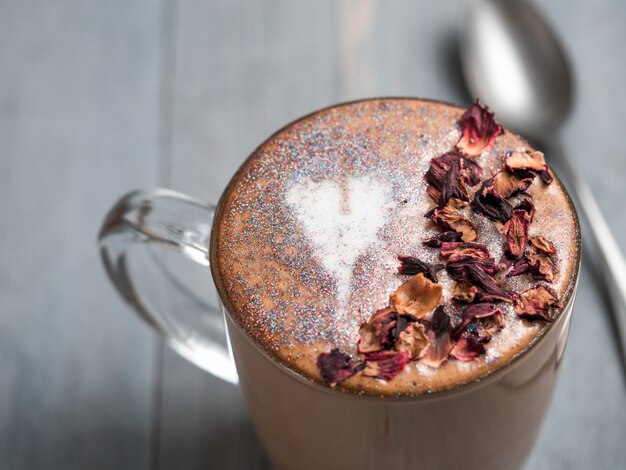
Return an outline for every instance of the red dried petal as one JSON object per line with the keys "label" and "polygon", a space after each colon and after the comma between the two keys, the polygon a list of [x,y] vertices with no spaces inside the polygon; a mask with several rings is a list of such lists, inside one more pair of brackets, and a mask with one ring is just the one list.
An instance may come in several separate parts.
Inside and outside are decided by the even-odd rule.
{"label": "red dried petal", "polygon": [[410,354],[406,351],[399,352],[377,352],[366,355],[365,360],[365,366],[363,370],[363,375],[369,377],[376,378],[381,380],[388,381],[392,379],[402,371],[410,359]]}
{"label": "red dried petal", "polygon": [[512,173],[518,173],[531,172],[535,174],[538,174],[543,182],[548,185],[553,181],[553,178],[549,167],[545,161],[543,152],[527,149],[526,150],[509,152],[505,160],[505,168]]}
{"label": "red dried petal", "polygon": [[397,351],[405,351],[409,353],[411,361],[423,357],[429,344],[429,340],[424,325],[416,322],[409,325],[402,331],[394,348]]}
{"label": "red dried petal", "polygon": [[508,220],[504,226],[504,232],[506,235],[506,241],[505,252],[511,257],[515,259],[520,258],[525,252],[528,240],[528,213],[523,210],[513,210],[512,217]]}
{"label": "red dried petal", "polygon": [[526,255],[528,266],[528,271],[537,279],[544,280],[548,282],[553,282],[554,278],[555,268],[549,257],[542,253],[532,252],[532,251]]}
{"label": "red dried petal", "polygon": [[464,281],[469,284],[477,287],[478,291],[476,295],[476,300],[480,302],[499,302],[497,301],[511,302],[517,298],[517,294],[514,292],[508,291],[500,287],[491,276],[484,271],[481,267],[474,265],[468,265],[464,267],[465,272]]}
{"label": "red dried petal", "polygon": [[441,247],[443,242],[460,242],[462,239],[462,234],[458,232],[454,231],[446,231],[448,232],[443,232],[436,236],[427,239],[423,241],[423,244],[429,247],[436,248]]}
{"label": "red dried petal", "polygon": [[385,308],[379,310],[372,315],[369,320],[361,325],[359,331],[359,338],[357,345],[359,353],[369,353],[379,351],[384,349],[388,350],[392,348],[398,339],[399,335],[410,322],[416,320],[406,315],[400,315],[391,308]]}
{"label": "red dried petal", "polygon": [[516,210],[525,212],[525,216],[528,223],[530,224],[534,217],[535,211],[535,207],[530,197],[526,197],[516,205],[512,210]]}
{"label": "red dried petal", "polygon": [[478,259],[488,259],[490,256],[487,246],[483,243],[471,242],[446,242],[441,244],[441,255],[451,261],[455,261],[467,257]]}
{"label": "red dried petal", "polygon": [[432,159],[425,178],[429,186],[427,190],[429,195],[442,207],[446,205],[451,197],[453,197],[463,200],[468,200],[468,194],[466,185],[473,186],[480,182],[481,168],[477,163],[467,158],[458,152],[452,151]]}
{"label": "red dried petal", "polygon": [[471,336],[460,338],[451,350],[450,355],[456,359],[466,363],[474,360],[485,353],[485,348],[483,344]]}
{"label": "red dried petal", "polygon": [[441,255],[447,259],[446,265],[446,269],[451,278],[458,281],[463,281],[468,279],[465,268],[471,265],[479,268],[487,274],[492,275],[496,273],[495,259],[489,257],[489,252],[485,244],[479,243],[442,243]]}
{"label": "red dried petal", "polygon": [[534,176],[533,174],[528,175],[519,175],[502,171],[493,176],[493,188],[500,196],[506,199],[517,193],[525,191],[530,185],[533,182]]}
{"label": "red dried petal", "polygon": [[339,382],[343,381],[351,377],[364,368],[364,364],[355,362],[348,354],[342,352],[338,349],[334,349],[329,352],[320,354],[317,362],[323,381],[328,385],[332,387],[336,386]]}
{"label": "red dried petal", "polygon": [[447,174],[455,163],[461,162],[462,167],[461,174],[462,180],[470,186],[475,186],[480,182],[481,170],[480,165],[474,161],[466,157],[461,153],[453,151],[434,158],[430,162],[430,166],[427,171],[425,177],[427,183],[439,191],[442,189]]}
{"label": "red dried petal", "polygon": [[483,183],[481,187],[476,193],[474,198],[471,203],[471,206],[474,211],[482,214],[490,219],[504,223],[511,217],[513,208],[510,203],[497,192],[494,187],[493,178],[491,178]]}
{"label": "red dried petal", "polygon": [[493,304],[489,303],[479,303],[470,305],[465,308],[461,316],[461,321],[455,329],[454,337],[459,338],[464,332],[468,331],[476,336],[483,342],[488,342],[496,332],[503,328],[504,324],[504,319],[501,310]]}
{"label": "red dried petal", "polygon": [[521,318],[529,320],[542,320],[551,323],[554,319],[554,309],[562,307],[555,292],[545,286],[538,286],[527,290],[521,294],[518,302],[516,302],[515,309],[517,315]]}
{"label": "red dried petal", "polygon": [[470,156],[477,156],[486,148],[493,143],[498,136],[503,133],[502,127],[494,120],[494,113],[490,111],[488,107],[482,107],[477,99],[465,112],[461,117],[458,122],[462,130],[462,135],[456,146],[459,150]]}
{"label": "red dried petal", "polygon": [[529,268],[529,264],[527,259],[524,257],[515,262],[512,266],[510,270],[505,277],[513,277],[527,272]]}
{"label": "red dried petal", "polygon": [[435,226],[444,231],[455,231],[461,234],[461,239],[465,241],[474,241],[477,237],[477,231],[473,223],[458,212],[463,206],[462,202],[456,199],[451,199],[446,207],[442,208],[437,208],[427,214],[427,217],[430,217]]}
{"label": "red dried petal", "polygon": [[437,368],[446,361],[453,346],[451,335],[451,328],[450,317],[445,311],[443,306],[439,306],[435,311],[432,318],[428,335],[430,342],[426,353],[421,361],[430,367]]}
{"label": "red dried petal", "polygon": [[433,264],[427,263],[415,257],[405,256],[398,256],[398,259],[401,263],[398,269],[398,273],[404,275],[414,275],[422,273],[430,280],[433,282],[437,282],[437,277],[436,272],[444,268],[444,265],[440,264]]}
{"label": "red dried petal", "polygon": [[530,245],[534,247],[538,252],[541,252],[549,256],[556,254],[556,249],[553,243],[543,237],[540,236],[530,237],[529,241]]}

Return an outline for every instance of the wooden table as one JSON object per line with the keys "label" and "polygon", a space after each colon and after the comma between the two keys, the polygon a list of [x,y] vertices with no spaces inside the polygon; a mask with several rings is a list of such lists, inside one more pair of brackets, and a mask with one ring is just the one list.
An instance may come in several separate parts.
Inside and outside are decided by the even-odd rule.
{"label": "wooden table", "polygon": [[[269,466],[253,430],[239,390],[205,374],[176,355],[121,302],[104,275],[96,248],[96,233],[106,211],[119,195],[137,187],[168,186],[214,202],[232,173],[257,144],[276,129],[304,113],[340,101],[375,95],[413,95],[467,103],[454,53],[454,28],[463,3],[441,0],[377,2],[373,0],[318,1],[168,0],[154,1],[0,0],[0,383],[0,469],[265,469]],[[625,177],[626,69],[626,4],[618,0],[546,0],[542,6],[567,44],[577,80],[577,104],[562,134],[572,159],[588,179],[619,241],[626,243]],[[527,467],[531,469],[616,469],[626,467],[626,384],[611,335],[605,302],[593,272],[584,266],[570,340],[553,404]]]}

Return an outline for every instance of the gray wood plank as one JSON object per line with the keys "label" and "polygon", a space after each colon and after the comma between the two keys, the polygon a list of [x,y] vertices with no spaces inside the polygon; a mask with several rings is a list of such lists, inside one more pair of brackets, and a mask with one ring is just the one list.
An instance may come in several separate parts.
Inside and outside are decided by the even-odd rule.
{"label": "gray wood plank", "polygon": [[144,1],[119,3],[71,0],[50,2],[0,2],[0,248],[0,469],[148,469],[150,460],[152,387],[154,379],[155,336],[121,302],[104,275],[96,246],[96,235],[103,216],[118,196],[132,188],[157,185],[160,153],[160,60],[161,2]]}
{"label": "gray wood plank", "polygon": [[[177,20],[171,186],[214,201],[232,173],[249,152],[271,132],[296,116],[332,102],[376,95],[412,95],[467,103],[454,54],[454,33],[462,3],[400,0],[389,2],[345,0],[332,5],[295,5],[285,2],[251,3],[195,0],[181,3]],[[593,272],[584,267],[569,344],[555,398],[527,467],[534,469],[619,469],[626,460],[626,395],[602,295],[596,289]],[[626,97],[621,93],[626,74],[621,48],[625,41],[626,5],[616,0],[594,2],[555,0],[542,6],[561,34],[569,50],[577,77],[578,103],[563,132],[565,143],[591,184],[620,241],[625,243],[626,215],[621,206],[625,195],[621,179],[626,172],[626,161],[620,158],[622,127],[626,119]],[[159,458],[160,468],[266,468],[267,464],[252,430],[239,391],[212,379],[166,350],[164,357]]]}

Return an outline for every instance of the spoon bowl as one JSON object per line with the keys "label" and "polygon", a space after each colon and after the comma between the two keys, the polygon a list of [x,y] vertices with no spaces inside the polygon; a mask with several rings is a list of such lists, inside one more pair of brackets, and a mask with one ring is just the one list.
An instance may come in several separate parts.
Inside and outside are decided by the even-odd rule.
{"label": "spoon bowl", "polygon": [[479,97],[494,110],[503,123],[521,133],[534,136],[543,136],[558,126],[569,112],[573,95],[570,69],[561,45],[549,27],[536,10],[526,2],[511,0],[479,0],[464,19],[460,35],[461,65],[470,93]]}

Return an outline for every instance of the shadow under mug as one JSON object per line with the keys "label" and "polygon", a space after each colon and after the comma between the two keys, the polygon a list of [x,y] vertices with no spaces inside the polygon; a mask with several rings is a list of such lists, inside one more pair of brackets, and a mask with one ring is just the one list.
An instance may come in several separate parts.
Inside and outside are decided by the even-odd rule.
{"label": "shadow under mug", "polygon": [[[514,469],[522,466],[534,442],[552,395],[568,333],[575,293],[575,289],[557,320],[542,331],[532,346],[505,366],[483,379],[448,391],[407,398],[383,398],[363,396],[333,390],[306,379],[276,361],[254,343],[233,320],[223,304],[210,306],[200,301],[159,262],[153,251],[172,250],[208,268],[212,224],[216,208],[183,194],[163,189],[127,194],[109,211],[100,233],[101,255],[108,274],[120,294],[141,316],[166,337],[171,347],[198,366],[228,382],[240,384],[259,435],[275,468],[283,470],[414,468],[437,469]],[[224,320],[228,334],[224,335]]]}

